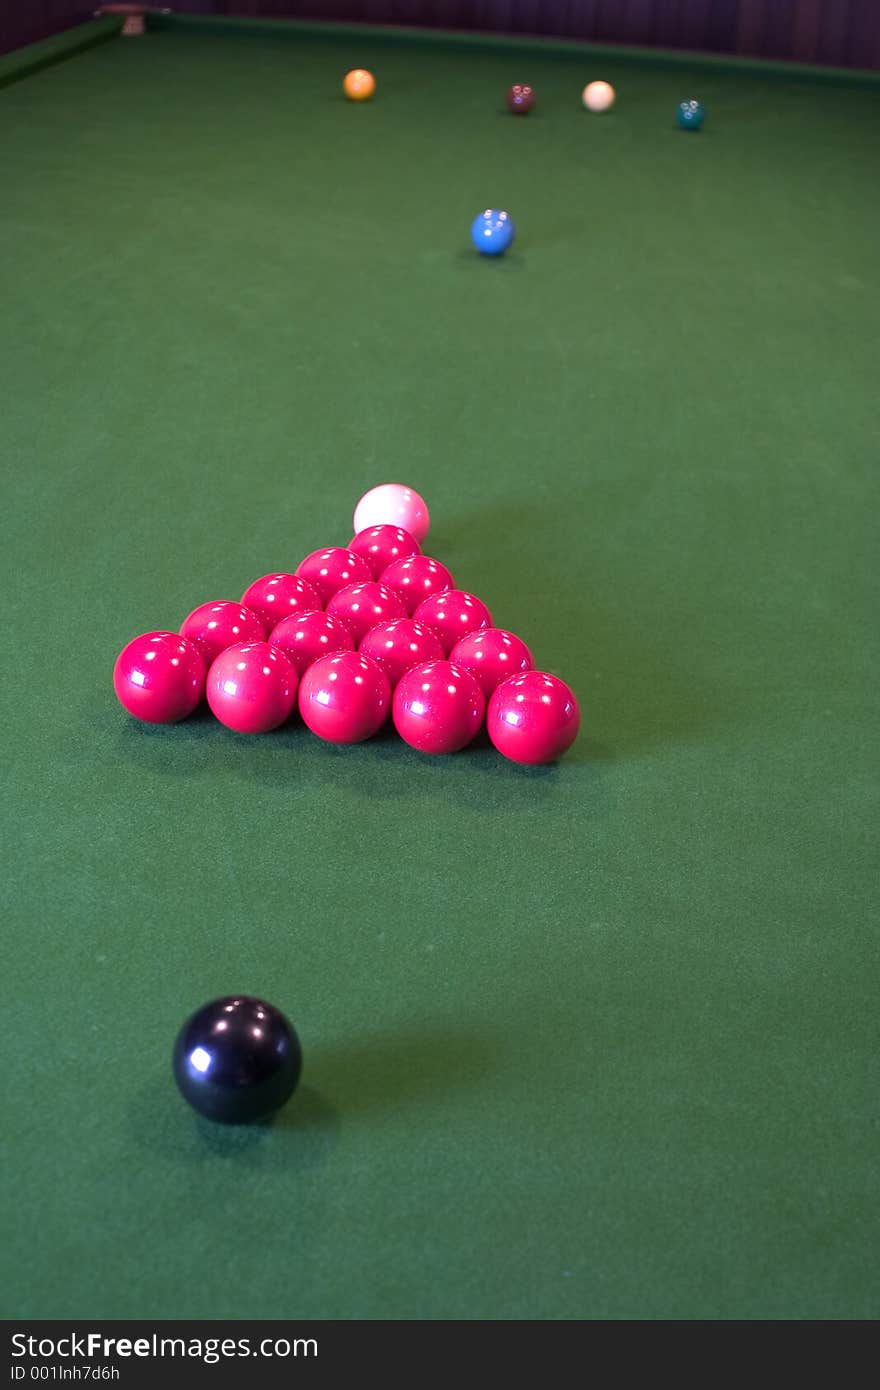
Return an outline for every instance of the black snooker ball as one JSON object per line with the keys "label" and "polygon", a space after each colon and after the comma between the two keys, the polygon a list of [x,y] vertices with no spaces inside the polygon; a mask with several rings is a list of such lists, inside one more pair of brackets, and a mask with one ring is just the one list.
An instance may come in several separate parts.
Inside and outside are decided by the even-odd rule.
{"label": "black snooker ball", "polygon": [[222,998],[204,1005],[186,1021],[178,1035],[173,1052],[173,1074],[179,1090],[190,1105],[202,1115],[219,1122],[235,1124],[257,1121],[280,1109],[293,1094],[300,1076],[303,1055],[295,1029],[278,1009],[257,998],[241,995]]}

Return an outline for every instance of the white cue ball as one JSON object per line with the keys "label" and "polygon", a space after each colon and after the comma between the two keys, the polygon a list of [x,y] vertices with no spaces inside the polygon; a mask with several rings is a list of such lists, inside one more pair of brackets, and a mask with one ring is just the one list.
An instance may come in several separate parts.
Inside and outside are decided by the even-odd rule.
{"label": "white cue ball", "polygon": [[582,101],[585,108],[594,113],[601,113],[610,109],[614,103],[616,94],[612,86],[604,81],[595,81],[588,84],[584,89],[582,95]]}
{"label": "white cue ball", "polygon": [[355,535],[363,530],[377,525],[388,524],[404,527],[420,544],[427,534],[430,522],[427,506],[422,498],[412,489],[402,484],[384,484],[372,489],[361,498],[355,510],[353,520]]}

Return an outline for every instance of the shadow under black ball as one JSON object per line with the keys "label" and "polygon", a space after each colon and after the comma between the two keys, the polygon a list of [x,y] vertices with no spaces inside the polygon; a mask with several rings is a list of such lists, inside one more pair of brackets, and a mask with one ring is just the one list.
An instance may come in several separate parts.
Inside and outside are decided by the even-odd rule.
{"label": "shadow under black ball", "polygon": [[302,1064],[302,1052],[295,1029],[278,1009],[257,998],[239,995],[218,999],[203,1006],[187,1020],[176,1039],[173,1056],[173,1073],[180,1092],[199,1114],[222,1123],[249,1123],[266,1117],[283,1107],[298,1085]]}

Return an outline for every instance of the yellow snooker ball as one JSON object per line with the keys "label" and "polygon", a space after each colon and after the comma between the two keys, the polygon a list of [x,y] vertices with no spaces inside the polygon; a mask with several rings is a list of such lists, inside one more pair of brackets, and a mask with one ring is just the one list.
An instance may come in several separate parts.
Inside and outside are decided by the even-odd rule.
{"label": "yellow snooker ball", "polygon": [[376,87],[375,79],[369,71],[362,69],[355,69],[348,72],[344,79],[343,86],[346,97],[354,101],[364,101],[370,99],[374,94]]}

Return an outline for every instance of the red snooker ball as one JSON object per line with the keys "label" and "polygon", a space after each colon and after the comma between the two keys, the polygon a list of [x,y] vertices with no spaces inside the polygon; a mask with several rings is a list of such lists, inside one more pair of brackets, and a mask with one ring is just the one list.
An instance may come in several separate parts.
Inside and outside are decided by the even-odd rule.
{"label": "red snooker ball", "polygon": [[508,108],[513,114],[526,114],[533,108],[535,101],[535,95],[531,86],[526,84],[515,84],[508,89],[506,96]]}
{"label": "red snooker ball", "polygon": [[296,574],[307,581],[318,593],[322,608],[326,606],[335,593],[348,585],[370,581],[373,577],[367,561],[347,548],[339,547],[328,547],[313,552],[304,559],[297,568]]}
{"label": "red snooker ball", "polygon": [[236,644],[226,649],[216,658],[208,674],[206,693],[209,706],[220,722],[234,731],[249,734],[263,733],[280,726],[289,718],[295,702],[298,679],[294,667],[283,652],[263,641]]}
{"label": "red snooker ball", "polygon": [[145,722],[160,723],[173,723],[185,718],[198,706],[204,694],[206,673],[205,663],[197,646],[181,634],[164,631],[152,631],[136,637],[125,646],[116,661],[113,674],[114,689],[118,699],[128,713]]}
{"label": "red snooker ball", "polygon": [[478,682],[470,675],[446,660],[436,660],[413,668],[404,675],[395,690],[393,702],[393,720],[398,733],[411,746],[426,754],[447,754],[457,751],[470,743],[480,729],[485,711],[485,701]]}
{"label": "red snooker ball", "polygon": [[507,758],[520,764],[538,764],[554,761],[569,748],[578,733],[580,718],[578,703],[570,687],[557,677],[543,672],[529,670],[507,678],[496,688],[489,702],[487,726],[492,744]]}
{"label": "red snooker ball", "polygon": [[407,671],[413,667],[444,657],[444,652],[440,639],[434,631],[413,619],[405,617],[379,624],[369,631],[359,644],[359,651],[374,660],[384,670],[393,690]]}
{"label": "red snooker ball", "polygon": [[351,651],[355,650],[355,643],[348,626],[339,619],[318,610],[295,615],[284,619],[271,632],[268,640],[271,645],[282,650],[294,666],[298,677],[302,677],[310,666],[321,657],[345,650]]}
{"label": "red snooker ball", "polygon": [[366,560],[371,569],[374,578],[379,579],[383,571],[396,560],[421,553],[420,543],[409,532],[399,526],[388,524],[382,524],[370,527],[358,533],[350,543],[349,549]]}
{"label": "red snooker ball", "polygon": [[533,668],[533,660],[531,652],[525,643],[517,636],[503,629],[489,627],[472,632],[457,642],[450,652],[450,660],[471,674],[480,684],[487,702],[500,682],[510,676]]}
{"label": "red snooker ball", "polygon": [[321,658],[309,667],[300,684],[299,697],[300,712],[307,727],[320,738],[330,742],[348,744],[360,742],[370,737],[380,728],[388,713],[391,701],[390,685],[382,669],[368,657],[356,652],[345,651]]}
{"label": "red snooker ball", "polygon": [[242,603],[256,613],[263,623],[267,632],[277,625],[281,620],[295,614],[322,608],[323,604],[315,588],[305,580],[296,575],[281,572],[268,574],[254,581],[242,595]]}
{"label": "red snooker ball", "polygon": [[227,647],[241,642],[265,639],[264,624],[255,612],[244,605],[230,601],[217,601],[202,604],[190,613],[181,625],[180,632],[197,646],[207,666]]}
{"label": "red snooker ball", "polygon": [[337,592],[328,603],[326,611],[328,615],[337,618],[348,625],[356,646],[374,626],[380,623],[405,616],[406,612],[404,601],[398,594],[380,582],[370,581],[351,585]]}
{"label": "red snooker ball", "polygon": [[414,618],[436,630],[443,645],[444,655],[448,655],[459,639],[476,630],[492,627],[492,616],[485,604],[477,597],[467,592],[456,589],[449,589],[423,600],[415,611]]}
{"label": "red snooker ball", "polygon": [[408,616],[412,616],[420,603],[431,595],[453,587],[454,583],[451,573],[439,561],[427,556],[418,554],[394,562],[381,574],[381,582],[391,588],[403,598]]}

